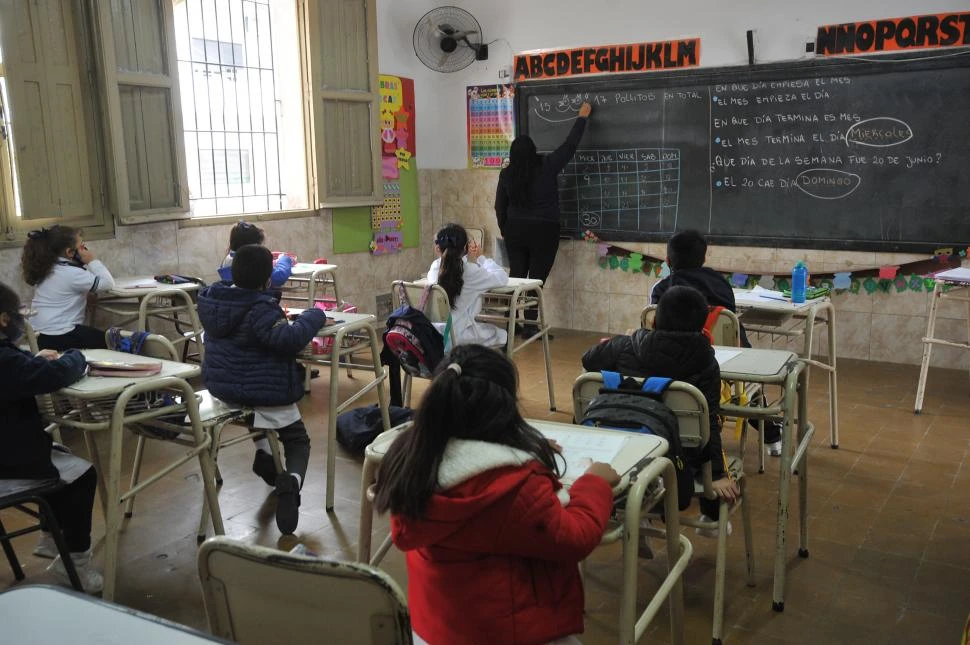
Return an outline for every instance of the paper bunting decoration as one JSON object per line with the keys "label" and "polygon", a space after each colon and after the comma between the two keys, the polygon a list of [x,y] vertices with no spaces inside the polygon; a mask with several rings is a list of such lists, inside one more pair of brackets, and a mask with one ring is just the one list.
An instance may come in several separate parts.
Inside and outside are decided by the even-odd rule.
{"label": "paper bunting decoration", "polygon": [[608,259],[605,255],[603,256],[599,256],[598,259],[598,264],[599,264],[601,268],[607,268],[609,265]]}
{"label": "paper bunting decoration", "polygon": [[857,294],[860,292],[862,281],[855,278],[852,282],[850,289],[850,293]]}
{"label": "paper bunting decoration", "polygon": [[924,287],[926,291],[933,291],[935,284],[935,279],[931,277],[925,277],[924,280]]}
{"label": "paper bunting decoration", "polygon": [[834,274],[833,285],[835,289],[849,289],[852,283],[851,276],[851,272],[840,272]]}
{"label": "paper bunting decoration", "polygon": [[621,270],[626,271],[624,272],[628,271],[630,266],[629,257],[623,257],[620,261],[620,266]]}
{"label": "paper bunting decoration", "polygon": [[669,267],[667,263],[663,262],[660,266],[659,270],[658,275],[661,279],[663,279],[669,276],[671,272]]}
{"label": "paper bunting decoration", "polygon": [[757,284],[763,288],[770,290],[774,288],[774,276],[770,275],[764,275],[758,280]]}
{"label": "paper bunting decoration", "polygon": [[611,269],[616,269],[619,265],[619,258],[616,257],[611,255],[608,259],[609,265]]}
{"label": "paper bunting decoration", "polygon": [[878,276],[880,280],[893,280],[896,276],[897,271],[899,267],[897,266],[881,266],[879,270]]}
{"label": "paper bunting decoration", "polygon": [[875,292],[878,287],[878,283],[873,277],[869,277],[864,280],[862,284],[867,294],[871,294]]}
{"label": "paper bunting decoration", "polygon": [[600,256],[606,256],[608,253],[608,245],[604,244],[597,244],[597,254]]}
{"label": "paper bunting decoration", "polygon": [[899,275],[895,279],[893,283],[896,289],[896,291],[900,293],[907,290],[909,282],[904,276]]}
{"label": "paper bunting decoration", "polygon": [[923,290],[923,280],[920,276],[912,275],[909,278],[909,289],[915,292],[919,292]]}
{"label": "paper bunting decoration", "polygon": [[634,273],[638,273],[642,271],[643,265],[643,259],[642,254],[638,253],[631,253],[630,258],[630,262],[631,268]]}
{"label": "paper bunting decoration", "polygon": [[743,288],[746,284],[748,279],[748,275],[743,273],[732,273],[730,281],[733,286],[737,288]]}
{"label": "paper bunting decoration", "polygon": [[945,248],[941,248],[934,251],[934,256],[948,256],[953,255],[954,251],[952,247],[947,247]]}
{"label": "paper bunting decoration", "polygon": [[789,290],[790,286],[790,281],[786,278],[776,278],[776,289],[782,291]]}
{"label": "paper bunting decoration", "polygon": [[891,288],[893,284],[893,280],[885,279],[879,279],[877,285],[879,290],[883,293],[889,293]]}

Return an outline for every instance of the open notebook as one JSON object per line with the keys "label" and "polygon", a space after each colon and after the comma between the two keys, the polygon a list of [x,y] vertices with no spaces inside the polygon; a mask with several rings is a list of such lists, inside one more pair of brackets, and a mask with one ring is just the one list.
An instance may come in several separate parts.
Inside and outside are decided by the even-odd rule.
{"label": "open notebook", "polygon": [[126,378],[152,376],[161,373],[162,365],[160,361],[141,360],[121,362],[117,361],[89,360],[88,364],[90,368],[89,375],[107,377],[122,377]]}

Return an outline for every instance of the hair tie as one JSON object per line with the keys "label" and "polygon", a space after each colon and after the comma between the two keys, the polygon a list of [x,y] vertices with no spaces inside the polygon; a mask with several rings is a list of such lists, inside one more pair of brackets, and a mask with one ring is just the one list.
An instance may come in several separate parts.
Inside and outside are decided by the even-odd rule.
{"label": "hair tie", "polygon": [[28,238],[34,240],[47,238],[49,231],[46,227],[39,230],[33,230],[28,233]]}
{"label": "hair tie", "polygon": [[450,363],[446,369],[454,371],[459,378],[462,373],[462,367],[457,363]]}

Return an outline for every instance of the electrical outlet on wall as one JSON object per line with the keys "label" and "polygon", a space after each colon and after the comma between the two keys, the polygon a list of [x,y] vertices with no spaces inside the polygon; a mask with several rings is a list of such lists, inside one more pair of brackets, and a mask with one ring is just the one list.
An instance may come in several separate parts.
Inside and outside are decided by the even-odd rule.
{"label": "electrical outlet on wall", "polygon": [[376,297],[376,317],[380,320],[384,320],[389,317],[393,310],[393,302],[391,293],[379,294]]}

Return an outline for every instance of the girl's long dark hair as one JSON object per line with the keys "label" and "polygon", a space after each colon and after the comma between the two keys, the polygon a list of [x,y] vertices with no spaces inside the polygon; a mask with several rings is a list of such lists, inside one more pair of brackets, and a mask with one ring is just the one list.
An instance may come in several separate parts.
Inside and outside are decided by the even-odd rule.
{"label": "girl's long dark hair", "polygon": [[[431,497],[438,490],[438,470],[448,441],[452,438],[472,439],[509,446],[529,453],[556,475],[560,474],[553,449],[540,432],[526,423],[519,412],[517,398],[517,373],[514,365],[504,354],[480,345],[458,345],[443,359],[418,408],[412,428],[404,433],[392,444],[382,462],[377,482],[375,503],[378,510],[414,519],[421,518]],[[460,371],[448,367],[453,363],[459,365]]]}
{"label": "girl's long dark hair", "polygon": [[537,149],[531,137],[523,134],[514,139],[510,147],[509,165],[503,170],[509,177],[510,203],[517,206],[531,206],[533,201],[533,188],[535,176],[542,162],[542,158],[537,153]]}
{"label": "girl's long dark hair", "polygon": [[35,286],[41,283],[48,275],[57,261],[67,249],[75,246],[80,230],[68,226],[56,225],[50,228],[30,232],[22,253],[21,262],[21,267],[24,280],[28,285]]}
{"label": "girl's long dark hair", "polygon": [[265,237],[264,231],[255,225],[245,221],[241,220],[230,230],[229,249],[230,252],[234,252],[243,246],[250,244],[255,244],[259,245],[263,244]]}
{"label": "girl's long dark hair", "polygon": [[435,243],[442,253],[437,282],[446,292],[452,309],[455,308],[457,299],[461,292],[463,285],[463,257],[466,251],[468,241],[467,234],[464,228],[457,224],[447,224],[436,235]]}

